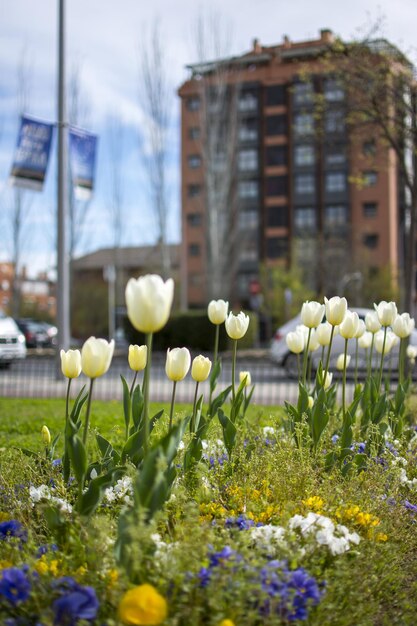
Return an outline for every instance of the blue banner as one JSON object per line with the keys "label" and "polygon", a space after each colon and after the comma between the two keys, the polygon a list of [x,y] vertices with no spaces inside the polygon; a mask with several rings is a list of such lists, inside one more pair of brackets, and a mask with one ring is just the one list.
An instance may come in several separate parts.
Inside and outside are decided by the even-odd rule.
{"label": "blue banner", "polygon": [[48,164],[53,132],[53,124],[42,122],[26,116],[22,115],[15,156],[12,166],[11,173],[11,182],[18,186],[25,187],[37,190],[41,190],[43,185]]}
{"label": "blue banner", "polygon": [[82,130],[71,127],[69,130],[69,157],[72,181],[75,195],[80,198],[87,199],[91,196],[94,185],[94,176],[95,162],[97,143],[97,136]]}

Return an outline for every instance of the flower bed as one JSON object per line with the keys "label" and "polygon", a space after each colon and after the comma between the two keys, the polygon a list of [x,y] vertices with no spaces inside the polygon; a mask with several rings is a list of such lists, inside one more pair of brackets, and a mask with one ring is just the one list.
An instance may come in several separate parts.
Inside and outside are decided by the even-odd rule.
{"label": "flower bed", "polygon": [[[62,352],[62,369],[69,382],[67,400],[63,405],[63,433],[50,433],[46,425],[40,434],[41,452],[9,448],[2,453],[0,495],[0,620],[5,626],[116,625],[254,626],[297,623],[343,625],[415,624],[417,585],[413,560],[417,545],[415,526],[417,511],[417,439],[410,400],[410,384],[403,369],[394,395],[383,383],[380,366],[359,386],[350,405],[337,406],[325,358],[314,381],[309,376],[308,357],[313,331],[321,324],[324,311],[318,303],[303,310],[308,330],[289,340],[299,353],[304,353],[297,406],[287,405],[287,416],[249,411],[253,388],[250,373],[237,374],[238,342],[247,330],[248,320],[244,314],[227,314],[227,302],[212,302],[207,313],[217,329],[223,322],[233,343],[233,378],[229,387],[218,395],[215,387],[221,366],[215,345],[213,365],[203,354],[192,361],[186,348],[174,348],[167,353],[166,372],[173,389],[170,411],[152,414],[150,401],[152,394],[151,369],[152,336],[169,316],[172,287],[154,276],[131,282],[127,293],[131,322],[147,335],[146,346],[130,348],[131,381],[122,380],[124,395],[118,426],[122,433],[116,442],[96,431],[94,415],[94,380],[108,371],[113,344],[91,338],[80,351]],[[356,321],[340,300],[328,302],[327,322],[353,340],[359,340]],[[190,369],[196,391],[186,414],[175,408],[175,390]],[[387,312],[393,302],[375,309],[385,329],[381,347],[381,363],[386,353],[388,327],[406,332]],[[82,371],[91,378],[90,389],[72,398],[70,382]],[[199,383],[210,378],[210,397],[199,396]],[[150,302],[161,303],[156,315]],[[345,371],[348,365],[345,357],[340,368]]]}

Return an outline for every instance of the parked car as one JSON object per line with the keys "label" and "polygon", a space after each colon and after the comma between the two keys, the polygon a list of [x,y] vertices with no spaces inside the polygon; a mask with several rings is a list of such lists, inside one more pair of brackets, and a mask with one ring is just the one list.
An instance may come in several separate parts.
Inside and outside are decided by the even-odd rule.
{"label": "parked car", "polygon": [[[271,342],[270,353],[270,359],[280,366],[284,367],[289,377],[294,378],[298,378],[298,370],[297,355],[290,352],[286,343],[286,335],[290,332],[295,331],[297,326],[302,324],[300,314],[287,322],[277,330]],[[344,352],[345,339],[335,332],[333,339],[329,368],[331,372],[336,372],[336,365],[337,357]],[[396,345],[384,359],[384,368],[390,369],[394,372],[398,369],[399,345]],[[355,366],[356,340],[348,340],[348,354],[352,355],[351,361],[347,371],[348,375],[353,373]],[[358,371],[364,373],[367,369],[367,355],[364,349],[358,348]],[[320,348],[312,353],[312,366],[315,371],[318,367],[322,352]],[[374,310],[365,308],[356,308],[352,307],[350,310],[356,311],[360,319],[364,320],[367,313]],[[373,367],[379,367],[381,356],[374,349],[373,356]],[[417,330],[414,330],[410,337],[410,344],[417,348]],[[327,348],[325,348],[325,354],[327,354]]]}
{"label": "parked car", "polygon": [[7,316],[0,310],[0,367],[9,367],[12,362],[17,359],[21,359],[25,358],[27,352],[24,334],[20,330],[15,322],[12,318]]}
{"label": "parked car", "polygon": [[28,348],[44,348],[52,346],[52,342],[43,322],[38,322],[28,318],[24,318],[15,320],[18,326],[24,335],[26,340],[26,344]]}

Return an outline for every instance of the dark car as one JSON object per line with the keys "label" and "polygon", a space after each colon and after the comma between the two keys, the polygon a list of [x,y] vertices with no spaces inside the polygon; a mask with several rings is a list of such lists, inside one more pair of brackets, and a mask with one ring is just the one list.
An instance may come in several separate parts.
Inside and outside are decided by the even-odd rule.
{"label": "dark car", "polygon": [[46,329],[42,323],[28,318],[24,318],[15,320],[24,335],[26,340],[26,346],[29,348],[42,348],[51,347],[52,343]]}

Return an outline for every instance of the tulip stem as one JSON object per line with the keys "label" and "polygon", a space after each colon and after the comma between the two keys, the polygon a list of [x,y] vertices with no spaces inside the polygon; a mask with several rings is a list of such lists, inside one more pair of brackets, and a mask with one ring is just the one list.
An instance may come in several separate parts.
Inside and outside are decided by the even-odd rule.
{"label": "tulip stem", "polygon": [[343,422],[345,422],[346,408],[346,381],[347,359],[347,355],[348,339],[345,339],[344,356],[343,379],[342,394],[343,416]]}
{"label": "tulip stem", "polygon": [[173,381],[173,389],[172,394],[170,411],[169,424],[169,430],[170,432],[172,428],[173,416],[175,401],[176,389],[177,381]]}
{"label": "tulip stem", "polygon": [[83,444],[86,445],[90,418],[91,403],[92,397],[93,387],[95,379],[91,377],[90,382],[90,386],[87,403],[86,415],[83,434]]}
{"label": "tulip stem", "polygon": [[138,374],[138,373],[136,370],[135,373],[131,386],[130,391],[130,396],[132,396],[134,389]]}
{"label": "tulip stem", "polygon": [[358,343],[358,339],[356,339],[355,356],[355,371],[354,378],[355,386],[357,385],[358,379],[358,350],[359,346]]}
{"label": "tulip stem", "polygon": [[236,365],[237,345],[237,341],[236,338],[233,342],[233,347],[232,368],[232,402],[234,405],[235,399],[235,373]]}
{"label": "tulip stem", "polygon": [[[219,333],[220,324],[216,324],[215,327],[215,340],[214,344],[213,363],[213,368],[215,368],[218,358]],[[212,389],[210,384],[209,406],[210,408],[211,404],[212,396],[214,389]]]}
{"label": "tulip stem", "polygon": [[303,364],[303,379],[302,381],[304,386],[306,384],[307,370],[307,365],[309,352],[309,348],[312,328],[309,328],[308,333],[307,343],[305,348]]}
{"label": "tulip stem", "polygon": [[199,383],[200,382],[196,381],[195,393],[194,396],[193,409],[191,425],[191,433],[192,435],[195,431],[196,410],[197,400],[197,395],[198,391]]}
{"label": "tulip stem", "polygon": [[382,380],[383,362],[385,350],[386,340],[387,330],[388,326],[384,326],[384,335],[382,349],[380,365],[378,381],[378,393],[379,393],[381,385]]}
{"label": "tulip stem", "polygon": [[300,380],[301,370],[300,355],[301,354],[297,353],[297,367],[298,377]]}
{"label": "tulip stem", "polygon": [[400,340],[399,359],[399,380],[400,384],[403,384],[404,378],[404,368],[405,354],[404,350],[405,346],[405,339],[401,338]]}
{"label": "tulip stem", "polygon": [[64,443],[64,452],[62,466],[63,464],[63,476],[65,484],[69,480],[70,470],[70,460],[68,452],[68,442],[67,444],[68,436],[68,431],[69,409],[69,405],[70,391],[72,379],[68,377],[68,381],[66,397],[66,413],[65,420]]}
{"label": "tulip stem", "polygon": [[372,333],[372,339],[371,343],[369,359],[368,366],[368,377],[371,376],[372,372],[372,361],[373,357],[374,341],[375,335],[376,334]]}
{"label": "tulip stem", "polygon": [[144,448],[145,456],[147,452],[149,444],[149,387],[150,373],[151,363],[152,347],[152,343],[153,333],[147,333],[146,336],[147,356],[147,360],[144,373],[143,383],[142,390],[144,398],[143,418],[144,424]]}
{"label": "tulip stem", "polygon": [[323,384],[324,386],[327,377],[328,369],[329,371],[330,356],[333,338],[334,334],[335,327],[333,324],[331,330],[330,338],[327,355],[326,362],[323,379]]}

